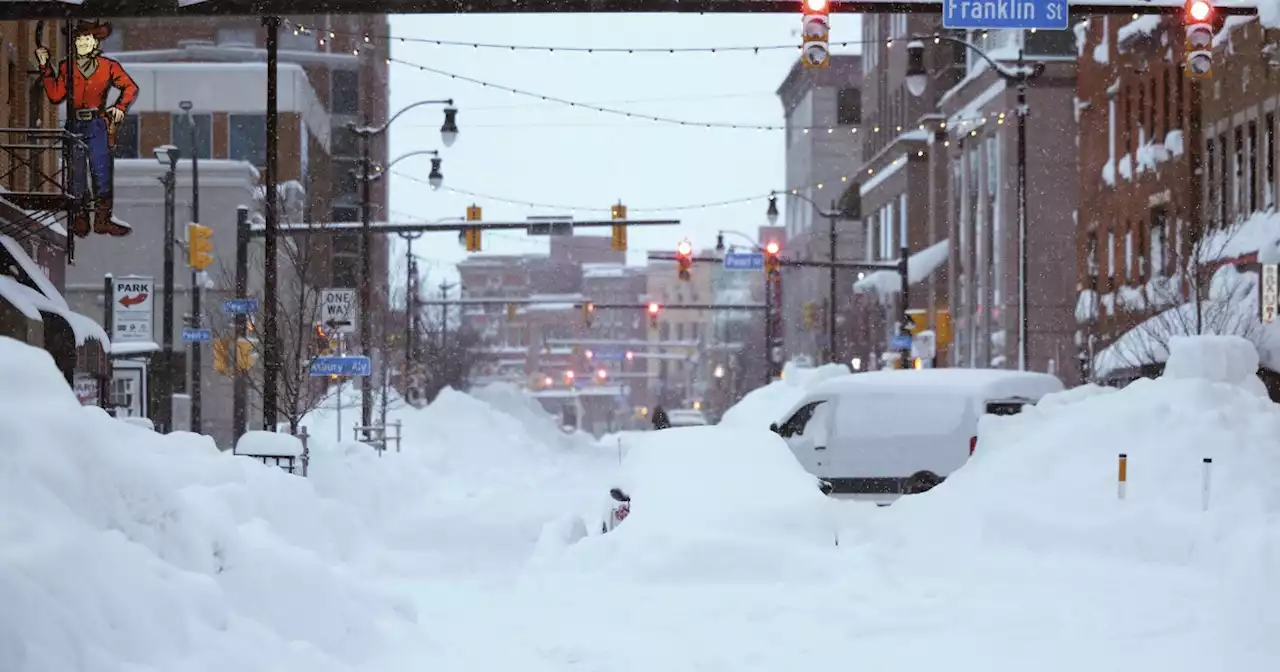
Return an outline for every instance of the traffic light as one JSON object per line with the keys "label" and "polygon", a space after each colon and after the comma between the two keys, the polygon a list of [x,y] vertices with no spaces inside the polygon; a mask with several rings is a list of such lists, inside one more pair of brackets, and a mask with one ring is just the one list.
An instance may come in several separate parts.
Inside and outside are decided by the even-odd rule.
{"label": "traffic light", "polygon": [[473,204],[467,207],[465,219],[469,222],[477,222],[482,220],[482,210],[480,206]]}
{"label": "traffic light", "polygon": [[517,316],[517,307],[515,303],[507,303],[506,314],[508,321],[514,321]]}
{"label": "traffic light", "polygon": [[213,261],[213,255],[214,247],[212,237],[213,233],[212,228],[192,223],[187,226],[188,252],[188,263],[190,267],[198,271],[204,271]]}
{"label": "traffic light", "polygon": [[635,353],[633,351],[629,350],[625,352],[625,360],[630,361],[634,360]]}
{"label": "traffic light", "polygon": [[216,373],[224,375],[231,375],[232,373],[230,366],[229,351],[229,343],[228,339],[215,339],[212,343],[212,353],[213,367]]}
{"label": "traffic light", "polygon": [[691,277],[693,247],[691,242],[687,239],[680,241],[677,247],[678,279],[682,281],[689,281]]}
{"label": "traffic light", "polygon": [[[612,225],[611,242],[611,249],[616,252],[625,252],[628,247],[626,223]],[[620,202],[611,207],[611,218],[616,221],[621,220],[625,222],[627,219],[627,207]]]}
{"label": "traffic light", "polygon": [[655,302],[651,302],[648,306],[648,312],[650,320],[650,327],[653,329],[657,329],[659,325],[658,319],[661,311],[661,308],[659,304]]}
{"label": "traffic light", "polygon": [[329,354],[330,346],[330,340],[322,324],[318,323],[314,325],[314,343],[313,345],[317,355],[325,355]]}
{"label": "traffic light", "polygon": [[1212,76],[1213,67],[1213,37],[1221,27],[1222,20],[1218,19],[1217,12],[1211,3],[1206,0],[1187,0],[1184,10],[1185,34],[1184,64],[1185,70],[1189,76],[1200,78]]}
{"label": "traffic light", "polygon": [[602,383],[606,381],[608,377],[608,373],[606,369],[602,368],[599,368],[596,373],[596,377],[599,382]]}
{"label": "traffic light", "polygon": [[803,318],[804,328],[808,330],[813,328],[815,320],[815,306],[813,302],[806,302],[803,307]]}
{"label": "traffic light", "polygon": [[829,34],[830,30],[829,7],[828,0],[803,0],[802,36],[801,61],[806,68],[829,68],[830,56]]}
{"label": "traffic light", "polygon": [[595,304],[591,302],[583,303],[582,310],[583,321],[587,328],[592,327],[595,308]]}
{"label": "traffic light", "polygon": [[775,277],[779,275],[781,266],[779,257],[780,247],[776,241],[769,241],[765,247],[765,260],[764,258],[766,274],[770,277]]}
{"label": "traffic light", "polygon": [[917,335],[929,329],[928,311],[924,309],[911,309],[906,312],[906,317],[909,321],[908,329],[912,335]]}
{"label": "traffic light", "polygon": [[469,227],[464,232],[464,239],[466,252],[479,252],[482,248],[482,234],[481,229],[474,227]]}

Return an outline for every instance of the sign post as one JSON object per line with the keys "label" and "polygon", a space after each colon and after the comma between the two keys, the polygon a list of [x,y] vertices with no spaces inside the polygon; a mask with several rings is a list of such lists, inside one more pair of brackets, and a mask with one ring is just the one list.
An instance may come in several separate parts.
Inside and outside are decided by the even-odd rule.
{"label": "sign post", "polygon": [[1069,29],[1068,10],[1068,0],[961,0],[943,0],[942,12],[943,28],[950,29],[989,30],[994,29],[1046,30],[1065,30]]}
{"label": "sign post", "polygon": [[334,332],[348,334],[355,333],[357,326],[357,294],[355,289],[349,288],[332,288],[323,290],[321,298],[321,323]]}
{"label": "sign post", "polygon": [[1265,324],[1276,322],[1277,314],[1280,309],[1280,265],[1272,263],[1262,264],[1261,282],[1260,319]]}
{"label": "sign post", "polygon": [[139,343],[154,342],[153,332],[154,314],[154,277],[126,276],[114,279],[113,285],[111,339],[113,343]]}

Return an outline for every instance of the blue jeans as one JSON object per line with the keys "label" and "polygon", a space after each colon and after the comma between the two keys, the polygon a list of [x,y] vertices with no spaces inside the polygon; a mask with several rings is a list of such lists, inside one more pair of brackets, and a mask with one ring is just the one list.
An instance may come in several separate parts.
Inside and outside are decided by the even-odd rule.
{"label": "blue jeans", "polygon": [[[92,196],[98,198],[110,197],[112,193],[113,179],[113,158],[108,144],[107,121],[104,117],[96,116],[90,120],[71,119],[67,129],[80,136],[85,146],[77,145],[73,150],[73,159],[71,167],[71,194],[78,197]],[[88,170],[92,179],[92,191],[85,174],[86,158]],[[83,154],[87,148],[87,157]]]}

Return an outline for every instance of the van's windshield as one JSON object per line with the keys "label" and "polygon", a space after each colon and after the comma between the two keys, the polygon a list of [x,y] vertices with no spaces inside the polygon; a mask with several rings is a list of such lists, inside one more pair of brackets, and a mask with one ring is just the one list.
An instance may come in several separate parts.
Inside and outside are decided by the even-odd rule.
{"label": "van's windshield", "polygon": [[987,402],[986,413],[988,414],[1004,416],[1016,415],[1020,413],[1025,405],[1031,401],[1020,399]]}

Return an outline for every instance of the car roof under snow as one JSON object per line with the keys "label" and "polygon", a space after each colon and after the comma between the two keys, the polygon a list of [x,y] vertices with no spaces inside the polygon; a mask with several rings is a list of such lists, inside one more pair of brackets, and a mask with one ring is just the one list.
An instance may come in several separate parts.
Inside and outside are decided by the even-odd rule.
{"label": "car roof under snow", "polygon": [[1061,380],[1051,374],[1037,372],[983,369],[941,368],[936,369],[875,371],[841,376],[824,381],[810,389],[810,395],[828,395],[867,391],[893,391],[915,392],[926,389],[932,392],[946,392],[964,396],[979,394],[990,399],[1018,397],[1038,398],[1064,389]]}

